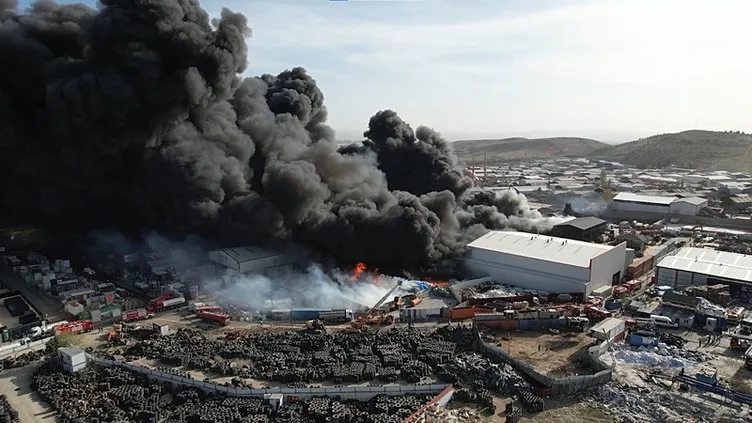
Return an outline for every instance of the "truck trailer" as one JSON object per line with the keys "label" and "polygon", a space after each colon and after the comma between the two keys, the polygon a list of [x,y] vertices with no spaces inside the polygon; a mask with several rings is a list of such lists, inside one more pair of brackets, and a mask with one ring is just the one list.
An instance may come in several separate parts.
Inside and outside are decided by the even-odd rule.
{"label": "truck trailer", "polygon": [[139,308],[137,309],[129,310],[123,313],[121,319],[122,322],[129,322],[146,319],[149,319],[155,316],[154,311],[150,308]]}
{"label": "truck trailer", "polygon": [[269,314],[269,318],[273,320],[286,320],[299,321],[320,320],[328,324],[351,322],[354,318],[354,312],[351,310],[341,309],[337,310],[329,309],[292,309],[288,310],[272,310]]}
{"label": "truck trailer", "polygon": [[197,317],[205,321],[211,322],[217,324],[221,326],[227,326],[230,321],[230,317],[228,314],[215,312],[202,311],[197,314]]}

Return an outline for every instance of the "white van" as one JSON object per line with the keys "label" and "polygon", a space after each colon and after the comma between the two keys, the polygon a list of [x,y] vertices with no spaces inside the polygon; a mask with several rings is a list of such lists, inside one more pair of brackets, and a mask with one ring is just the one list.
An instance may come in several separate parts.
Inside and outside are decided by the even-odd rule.
{"label": "white van", "polygon": [[651,315],[650,318],[651,321],[654,325],[664,327],[671,327],[673,328],[678,327],[678,324],[673,322],[671,318],[665,316],[657,315]]}

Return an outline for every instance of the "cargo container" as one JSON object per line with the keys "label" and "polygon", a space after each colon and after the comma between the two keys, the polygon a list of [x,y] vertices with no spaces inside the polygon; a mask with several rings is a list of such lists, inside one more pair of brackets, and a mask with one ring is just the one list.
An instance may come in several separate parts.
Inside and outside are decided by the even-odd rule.
{"label": "cargo container", "polygon": [[654,257],[651,255],[646,255],[642,257],[637,259],[636,259],[628,266],[627,270],[627,274],[628,278],[633,279],[637,278],[652,270],[654,262]]}
{"label": "cargo container", "polygon": [[623,338],[626,328],[626,324],[624,320],[616,318],[609,317],[590,328],[589,332],[592,337],[602,341],[618,340]]}
{"label": "cargo container", "polygon": [[473,318],[477,314],[484,314],[493,313],[496,311],[492,308],[488,308],[481,306],[469,306],[465,307],[456,307],[449,309],[449,318],[454,321],[463,320]]}
{"label": "cargo container", "polygon": [[354,317],[354,313],[352,310],[342,309],[335,310],[329,309],[284,309],[280,310],[272,310],[268,315],[271,320],[283,320],[304,321],[318,319],[323,321],[326,323],[342,323],[352,321]]}
{"label": "cargo container", "polygon": [[221,326],[227,326],[230,321],[230,316],[224,313],[208,312],[198,312],[197,317],[205,321],[212,322]]}
{"label": "cargo container", "polygon": [[630,345],[635,347],[646,346],[657,346],[660,340],[658,333],[650,331],[636,331],[631,334],[630,339]]}
{"label": "cargo container", "polygon": [[475,323],[479,326],[495,329],[511,331],[520,329],[520,320],[505,318],[506,313],[495,313],[493,314],[480,314],[475,316],[474,319]]}

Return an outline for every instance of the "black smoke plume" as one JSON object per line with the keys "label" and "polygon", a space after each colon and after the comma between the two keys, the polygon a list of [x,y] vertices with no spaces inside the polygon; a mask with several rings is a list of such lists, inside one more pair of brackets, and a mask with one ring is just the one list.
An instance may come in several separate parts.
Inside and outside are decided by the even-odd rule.
{"label": "black smoke plume", "polygon": [[213,22],[195,0],[101,0],[97,11],[82,5],[60,5],[44,0],[19,13],[13,0],[0,0],[0,193],[5,217],[67,231],[85,232],[109,227],[132,233],[154,230],[173,235],[196,234],[235,243],[255,243],[262,239],[286,239],[303,243],[346,263],[361,261],[383,269],[432,270],[461,252],[465,243],[488,229],[506,228],[531,229],[540,222],[521,196],[471,191],[471,180],[458,168],[449,144],[430,128],[411,129],[394,111],[381,111],[370,119],[363,143],[338,149],[332,129],[327,126],[323,94],[303,68],[294,68],[274,76],[240,79],[248,61],[246,43],[251,31],[244,16],[225,10]]}

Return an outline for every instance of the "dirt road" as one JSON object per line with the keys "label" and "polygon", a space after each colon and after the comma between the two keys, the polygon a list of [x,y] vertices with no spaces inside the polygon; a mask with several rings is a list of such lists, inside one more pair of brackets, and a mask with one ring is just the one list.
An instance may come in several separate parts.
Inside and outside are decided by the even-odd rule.
{"label": "dirt road", "polygon": [[26,367],[4,370],[0,375],[0,394],[6,395],[10,403],[19,412],[19,418],[21,422],[54,423],[56,413],[47,406],[31,388],[31,376],[33,372],[41,363],[26,366]]}

